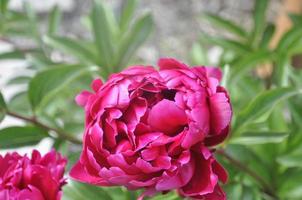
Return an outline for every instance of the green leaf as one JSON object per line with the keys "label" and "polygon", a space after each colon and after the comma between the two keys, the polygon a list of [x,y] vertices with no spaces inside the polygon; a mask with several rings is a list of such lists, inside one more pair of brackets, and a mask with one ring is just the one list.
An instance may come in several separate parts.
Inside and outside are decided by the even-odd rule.
{"label": "green leaf", "polygon": [[268,132],[246,132],[242,134],[238,137],[232,137],[229,141],[229,142],[234,144],[251,145],[260,144],[273,143],[277,143],[281,142],[288,137],[288,133],[284,132],[272,132],[266,131]]}
{"label": "green leaf", "polygon": [[111,71],[110,67],[112,67],[112,60],[114,53],[114,48],[112,42],[110,27],[107,19],[105,9],[101,2],[97,0],[95,0],[94,3],[92,10],[91,16],[91,20],[92,24],[94,37],[99,56],[101,57],[102,65],[105,65],[102,67],[105,67],[107,71]]}
{"label": "green leaf", "polygon": [[302,153],[300,152],[294,152],[286,155],[280,156],[277,158],[278,163],[280,163],[282,165],[286,167],[302,167]]}
{"label": "green leaf", "polygon": [[99,63],[97,62],[96,56],[93,51],[83,44],[78,41],[77,40],[64,37],[52,36],[45,36],[43,39],[44,42],[50,46],[56,49],[59,49],[63,51],[68,54],[72,55],[76,58],[84,63],[93,64]]}
{"label": "green leaf", "polygon": [[235,34],[240,37],[245,38],[247,36],[247,32],[244,29],[237,25],[233,22],[229,20],[227,20],[217,15],[211,14],[212,13],[207,13],[203,15],[204,18],[211,23],[217,26],[227,30],[228,31]]}
{"label": "green leaf", "polygon": [[0,130],[0,149],[10,148],[14,148],[31,145],[34,145],[44,138],[48,136],[47,132],[43,129],[37,127],[29,126],[22,127],[16,126],[12,127],[10,127]]}
{"label": "green leaf", "polygon": [[50,95],[53,95],[63,87],[70,82],[78,77],[85,71],[87,71],[87,69],[80,65],[60,65],[43,71],[37,74],[33,78],[30,82],[29,85],[29,89],[28,93],[30,102],[33,109],[36,109],[45,98]]}
{"label": "green leaf", "polygon": [[150,14],[146,14],[138,19],[135,23],[131,29],[126,35],[121,42],[121,44],[119,48],[118,57],[118,62],[117,66],[119,70],[121,67],[125,67],[125,66],[129,61],[138,48],[144,43],[151,32],[153,28],[153,22],[152,17]]}
{"label": "green leaf", "polygon": [[15,77],[9,80],[6,84],[8,85],[23,84],[27,83],[30,79],[32,77],[26,76],[19,76]]}
{"label": "green leaf", "polygon": [[0,122],[4,119],[7,107],[5,101],[1,92],[0,93]]}
{"label": "green leaf", "polygon": [[206,56],[208,56],[206,51],[202,46],[200,43],[194,43],[191,50],[190,55],[191,61],[193,65],[208,65],[209,61],[208,63],[208,57]]}
{"label": "green leaf", "polygon": [[129,26],[131,20],[134,14],[135,9],[137,5],[138,0],[128,0],[124,1],[126,2],[123,9],[119,20],[121,32],[127,31],[126,30]]}
{"label": "green leaf", "polygon": [[265,29],[263,34],[262,37],[260,44],[260,46],[261,48],[268,47],[269,43],[271,40],[275,32],[275,25],[273,24],[268,24]]}
{"label": "green leaf", "polygon": [[284,34],[284,35],[281,39],[276,49],[277,52],[287,54],[285,55],[289,55],[290,54],[292,49],[296,46],[298,41],[301,39],[302,35],[302,28],[299,26],[295,27],[294,27]]}
{"label": "green leaf", "polygon": [[[84,200],[82,199],[89,200],[97,200],[95,199],[104,200],[116,200],[116,199],[112,197],[112,194],[102,187],[99,187],[82,183],[77,182],[73,181],[71,181],[64,187],[63,188],[63,196],[62,200]],[[123,196],[120,196],[120,199],[122,200],[124,199]]]}
{"label": "green leaf", "polygon": [[1,0],[0,3],[0,12],[2,13],[6,13],[8,6],[9,0]]}
{"label": "green leaf", "polygon": [[21,51],[15,50],[14,51],[6,52],[0,54],[0,60],[9,59],[23,59],[25,58],[23,53]]}
{"label": "green leaf", "polygon": [[302,24],[302,15],[295,14],[291,13],[288,14],[292,22],[295,26],[301,26]]}
{"label": "green leaf", "polygon": [[249,47],[241,43],[234,40],[217,37],[213,37],[206,34],[202,34],[200,40],[201,38],[201,42],[204,44],[208,43],[219,46],[225,49],[226,50],[231,50],[235,52],[240,55],[243,54],[249,53],[251,51]]}
{"label": "green leaf", "polygon": [[254,42],[258,42],[258,40],[263,32],[265,27],[266,21],[266,12],[268,4],[268,0],[256,0],[255,4],[254,13],[254,27],[252,33],[252,41]]}
{"label": "green leaf", "polygon": [[272,59],[273,53],[268,50],[264,49],[259,51],[251,52],[246,54],[232,65],[234,66],[230,68],[232,72],[231,75],[231,80],[236,81],[240,76],[243,73],[250,69],[254,68],[258,66],[258,64],[263,63]]}
{"label": "green leaf", "polygon": [[236,120],[234,125],[233,127],[233,131],[236,132],[239,128],[252,121],[256,119],[263,114],[268,111],[277,103],[282,100],[290,97],[297,94],[302,93],[302,91],[298,89],[294,88],[277,88],[271,90],[265,91],[261,93],[257,96],[236,116]]}
{"label": "green leaf", "polygon": [[57,32],[57,30],[59,26],[61,20],[62,14],[60,10],[59,6],[55,5],[57,6],[54,6],[49,15],[48,28],[48,34],[51,35]]}

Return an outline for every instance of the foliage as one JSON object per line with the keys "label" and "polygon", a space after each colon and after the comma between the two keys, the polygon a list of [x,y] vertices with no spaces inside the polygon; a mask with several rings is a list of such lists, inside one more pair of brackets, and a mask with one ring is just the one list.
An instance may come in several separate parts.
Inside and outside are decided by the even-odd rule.
{"label": "foliage", "polygon": [[[229,183],[225,187],[229,199],[264,199],[297,200],[302,198],[302,127],[301,123],[302,119],[302,75],[301,68],[296,68],[291,65],[293,57],[302,53],[302,35],[301,16],[290,15],[294,25],[281,39],[275,47],[269,46],[275,31],[275,26],[266,22],[266,12],[269,0],[256,0],[252,30],[248,31],[234,22],[210,13],[204,14],[203,18],[233,37],[212,36],[202,33],[199,41],[193,45],[190,57],[193,64],[210,64],[205,46],[212,45],[222,48],[223,52],[216,64],[223,67],[224,75],[223,83],[230,92],[234,113],[234,117],[231,135],[225,143],[217,149],[217,156],[228,170],[230,175]],[[70,166],[78,158],[81,148],[80,141],[83,124],[83,111],[75,105],[73,98],[82,88],[87,88],[93,78],[100,75],[104,80],[110,74],[120,70],[134,61],[136,51],[145,42],[152,31],[154,24],[150,13],[134,16],[138,0],[127,0],[122,10],[116,14],[110,7],[101,1],[95,0],[89,15],[84,17],[82,25],[92,37],[84,38],[67,37],[60,34],[60,25],[63,15],[58,7],[54,7],[48,17],[47,31],[42,32],[38,17],[29,4],[24,4],[24,8],[21,12],[8,9],[8,0],[0,0],[0,39],[13,44],[15,49],[0,54],[0,60],[9,59],[18,59],[26,61],[33,74],[15,77],[8,81],[6,85],[27,85],[26,90],[19,91],[10,99],[6,101],[0,93],[0,121],[7,115],[21,119],[25,122],[25,126],[13,126],[0,130],[0,149],[20,147],[35,144],[45,137],[53,138],[53,147],[68,157]],[[138,193],[127,191],[123,188],[98,188],[80,183],[71,182],[64,189],[63,199],[135,199]],[[23,38],[35,44],[29,49],[23,49],[13,42],[15,38]],[[182,199],[175,193],[156,196],[152,199]],[[273,70],[263,74],[258,71],[266,66]],[[59,51],[60,59],[55,58]]]}
{"label": "foliage", "polygon": [[[294,67],[290,64],[294,56],[301,55],[302,29],[298,24],[302,17],[295,15],[290,15],[295,25],[286,32],[274,48],[271,42],[275,31],[275,25],[266,22],[266,12],[269,0],[256,0],[253,18],[253,26],[250,31],[234,22],[210,13],[203,14],[202,18],[229,35],[228,37],[222,36],[212,36],[202,33],[199,42],[195,44],[201,48],[210,45],[224,49],[217,64],[229,73],[225,81],[230,92],[234,113],[234,118],[232,128],[232,134],[222,147],[223,149],[219,157],[230,173],[230,182],[225,186],[229,199],[277,199],[296,200],[302,198],[302,191],[299,182],[302,178],[297,174],[301,172],[301,149],[302,145],[301,128],[301,117],[302,103],[297,103],[302,101],[301,66]],[[190,55],[198,55],[202,53],[195,48]],[[200,57],[204,57],[204,53],[200,56],[191,57],[193,62]],[[267,69],[266,73],[262,73],[261,69]],[[248,170],[255,172],[254,176]],[[236,162],[244,163],[242,166]],[[227,158],[231,155],[231,159]]]}

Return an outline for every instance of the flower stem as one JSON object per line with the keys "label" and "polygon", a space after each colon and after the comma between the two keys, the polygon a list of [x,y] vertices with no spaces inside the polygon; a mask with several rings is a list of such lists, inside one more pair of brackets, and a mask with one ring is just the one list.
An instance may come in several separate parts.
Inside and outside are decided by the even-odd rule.
{"label": "flower stem", "polygon": [[254,171],[250,169],[247,165],[242,163],[238,160],[234,158],[223,150],[224,149],[218,149],[217,148],[216,153],[220,155],[230,162],[232,165],[236,167],[250,176],[256,181],[260,184],[263,189],[264,192],[272,197],[277,200],[278,198],[275,193],[275,190],[260,176]]}
{"label": "flower stem", "polygon": [[27,122],[31,123],[48,131],[52,131],[56,132],[57,136],[62,139],[67,140],[75,144],[82,144],[82,141],[70,134],[62,130],[53,127],[47,126],[49,125],[44,124],[36,119],[35,117],[26,117],[16,113],[10,111],[6,111],[6,114],[15,118],[17,118]]}

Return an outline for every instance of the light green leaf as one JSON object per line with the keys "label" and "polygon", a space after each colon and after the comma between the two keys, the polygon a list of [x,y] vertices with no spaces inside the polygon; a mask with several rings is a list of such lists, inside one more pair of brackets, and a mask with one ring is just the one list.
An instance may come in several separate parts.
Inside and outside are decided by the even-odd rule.
{"label": "light green leaf", "polygon": [[48,24],[48,34],[51,35],[57,32],[57,30],[59,26],[61,20],[62,14],[60,10],[59,6],[55,5],[57,6],[54,6],[49,15]]}
{"label": "light green leaf", "polygon": [[0,122],[4,119],[6,110],[7,109],[5,101],[1,92],[0,93]]}
{"label": "light green leaf", "polygon": [[134,14],[135,9],[137,5],[138,0],[126,0],[125,3],[124,7],[120,16],[119,22],[120,24],[120,28],[122,32],[126,30],[129,26],[131,20]]}
{"label": "light green leaf", "polygon": [[11,148],[13,148],[37,144],[39,141],[48,136],[47,132],[43,129],[37,127],[27,126],[23,127],[13,126],[15,127],[10,127],[0,130],[0,149]]}
{"label": "light green leaf", "polygon": [[229,20],[227,20],[221,17],[210,13],[207,13],[203,15],[204,18],[211,23],[219,27],[223,28],[232,33],[236,34],[236,35],[241,37],[244,38],[247,36],[247,32],[244,29],[237,25],[233,22]]}
{"label": "light green leaf", "polygon": [[252,121],[256,119],[263,114],[268,111],[277,103],[282,100],[290,97],[297,94],[301,94],[302,92],[301,90],[294,88],[278,88],[266,91],[265,91],[261,93],[252,100],[236,117],[236,121],[233,127],[233,131],[236,132],[239,128]]}
{"label": "light green leaf", "polygon": [[82,43],[74,39],[66,38],[67,37],[49,36],[45,36],[43,39],[44,42],[50,46],[61,50],[68,54],[72,55],[76,58],[84,63],[91,64],[97,64],[98,62],[96,58],[96,56],[93,51]]}
{"label": "light green leaf", "polygon": [[229,142],[234,144],[251,145],[260,144],[273,143],[277,143],[281,142],[288,137],[288,133],[284,132],[271,132],[267,131],[269,132],[246,132],[242,134],[238,137],[232,137],[229,141]]}
{"label": "light green leaf", "polygon": [[202,34],[200,39],[203,44],[208,43],[210,44],[219,46],[225,49],[226,50],[231,50],[235,52],[240,55],[243,54],[245,54],[251,51],[249,47],[237,41],[229,39],[227,39],[219,37],[213,37],[206,34]]}
{"label": "light green leaf", "polygon": [[104,187],[99,187],[73,181],[71,181],[64,187],[63,188],[63,196],[62,200],[84,200],[82,199],[89,200],[129,200],[136,199],[135,196],[128,195],[131,193],[131,192],[121,188],[115,187],[106,188]]}
{"label": "light green leaf", "polygon": [[27,83],[30,79],[30,77],[28,76],[19,76],[15,77],[9,80],[6,84],[9,85],[23,84]]}
{"label": "light green leaf", "polygon": [[292,22],[295,26],[301,26],[302,24],[302,15],[291,13],[288,14]]}
{"label": "light green leaf", "polygon": [[204,48],[203,48],[201,44],[198,43],[194,43],[190,52],[190,56],[192,64],[195,65],[208,65],[209,62],[208,61],[207,53]]}
{"label": "light green leaf", "polygon": [[118,55],[118,62],[117,66],[119,70],[120,69],[126,65],[129,61],[138,48],[144,43],[151,32],[153,28],[153,22],[152,17],[150,14],[146,14],[138,19],[130,30],[123,39],[120,45]]}
{"label": "light green leaf", "polygon": [[232,73],[231,74],[231,80],[235,81],[238,80],[238,79],[240,75],[248,70],[257,67],[259,63],[260,64],[271,60],[273,55],[269,50],[264,49],[259,51],[251,52],[246,54],[232,65],[231,68]]}
{"label": "light green leaf", "polygon": [[105,9],[101,2],[97,0],[95,0],[94,3],[91,15],[91,19],[93,30],[94,37],[99,57],[100,55],[102,66],[100,67],[104,67],[109,71],[110,71],[112,66],[112,61],[114,53],[114,48],[112,42],[110,27],[107,19]]}
{"label": "light green leaf", "polygon": [[300,152],[294,152],[286,155],[280,156],[277,158],[278,163],[280,163],[282,165],[286,167],[302,167],[302,153]]}
{"label": "light green leaf", "polygon": [[58,65],[60,66],[53,67],[36,74],[30,82],[29,86],[29,90],[28,93],[30,102],[33,109],[36,109],[45,98],[50,95],[53,95],[63,87],[70,82],[80,76],[83,72],[87,71],[87,69],[80,65]]}
{"label": "light green leaf", "polygon": [[256,0],[255,4],[254,17],[254,27],[252,33],[252,41],[255,42],[260,42],[258,40],[263,32],[265,27],[266,21],[266,12],[268,4],[268,0]]}

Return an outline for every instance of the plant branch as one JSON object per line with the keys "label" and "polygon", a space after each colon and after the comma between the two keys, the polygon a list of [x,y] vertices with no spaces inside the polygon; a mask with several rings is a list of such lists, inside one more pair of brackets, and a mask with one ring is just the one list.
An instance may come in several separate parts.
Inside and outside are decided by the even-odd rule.
{"label": "plant branch", "polygon": [[27,122],[31,123],[44,129],[48,131],[52,131],[56,132],[56,133],[58,137],[76,144],[82,144],[82,141],[68,133],[59,129],[52,127],[49,126],[37,120],[36,118],[32,117],[33,118],[23,116],[16,113],[10,111],[6,111],[6,114],[15,118],[17,118]]}
{"label": "plant branch", "polygon": [[231,163],[231,164],[239,169],[249,175],[261,185],[265,193],[266,193],[271,196],[275,199],[278,199],[275,194],[275,190],[260,176],[254,171],[250,169],[247,165],[242,163],[238,160],[237,160],[227,153],[222,149],[218,149],[217,148],[216,153],[222,156]]}

